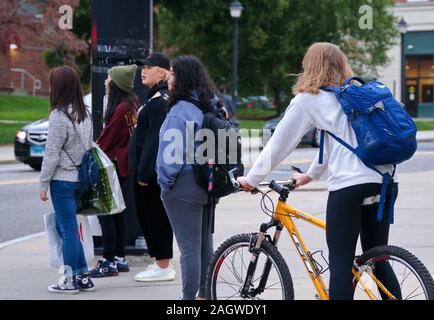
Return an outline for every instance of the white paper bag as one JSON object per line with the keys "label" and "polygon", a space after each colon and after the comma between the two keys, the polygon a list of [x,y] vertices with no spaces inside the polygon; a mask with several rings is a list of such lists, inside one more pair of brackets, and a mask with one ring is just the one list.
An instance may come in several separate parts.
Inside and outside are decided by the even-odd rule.
{"label": "white paper bag", "polygon": [[[64,265],[62,249],[62,240],[56,228],[56,221],[55,214],[56,213],[52,212],[44,215],[44,222],[48,244],[49,267],[54,268],[59,268]],[[83,247],[84,252],[86,261],[88,261],[94,258],[94,248],[92,235],[89,222],[87,216],[81,216],[77,215],[78,237]]]}
{"label": "white paper bag", "polygon": [[49,267],[54,268],[58,268],[63,265],[62,245],[62,241],[57,231],[56,226],[55,214],[53,212],[44,215],[44,224],[48,243],[48,247]]}
{"label": "white paper bag", "polygon": [[91,234],[93,236],[102,236],[102,231],[100,223],[97,216],[93,215],[89,215],[91,216],[88,216],[88,220],[90,228]]}

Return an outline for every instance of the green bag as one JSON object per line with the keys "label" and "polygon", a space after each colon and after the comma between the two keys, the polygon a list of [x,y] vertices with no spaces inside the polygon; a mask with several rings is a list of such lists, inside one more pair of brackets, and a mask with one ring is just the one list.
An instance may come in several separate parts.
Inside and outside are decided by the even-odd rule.
{"label": "green bag", "polygon": [[115,166],[105,153],[100,149],[98,145],[94,143],[92,149],[93,156],[98,165],[99,170],[97,187],[90,189],[81,195],[80,203],[78,210],[78,214],[83,215],[110,215],[119,213],[124,211],[126,207]]}

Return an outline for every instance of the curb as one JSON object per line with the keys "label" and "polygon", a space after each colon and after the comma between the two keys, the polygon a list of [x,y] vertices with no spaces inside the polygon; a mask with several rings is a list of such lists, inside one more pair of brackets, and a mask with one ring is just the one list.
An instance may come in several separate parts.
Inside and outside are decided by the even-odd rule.
{"label": "curb", "polygon": [[0,165],[16,164],[19,164],[20,162],[16,160],[0,160]]}
{"label": "curb", "polygon": [[43,232],[41,232],[33,234],[28,235],[14,239],[1,243],[0,244],[0,249],[3,249],[10,246],[23,242],[30,240],[36,237],[39,237],[45,235],[45,231]]}

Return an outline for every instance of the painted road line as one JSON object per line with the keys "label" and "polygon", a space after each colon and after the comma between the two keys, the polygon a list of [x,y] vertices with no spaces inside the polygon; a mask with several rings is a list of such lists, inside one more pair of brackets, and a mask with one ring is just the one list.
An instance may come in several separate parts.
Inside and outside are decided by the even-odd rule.
{"label": "painted road line", "polygon": [[0,186],[14,185],[31,184],[35,184],[39,183],[39,180],[37,179],[30,179],[26,180],[10,180],[0,181]]}
{"label": "painted road line", "polygon": [[417,155],[434,155],[434,151],[418,151],[414,154]]}
{"label": "painted road line", "polygon": [[6,247],[20,243],[40,236],[45,235],[45,232],[39,232],[41,233],[37,233],[25,236],[15,239],[11,240],[6,242],[0,243],[0,249],[6,248]]}

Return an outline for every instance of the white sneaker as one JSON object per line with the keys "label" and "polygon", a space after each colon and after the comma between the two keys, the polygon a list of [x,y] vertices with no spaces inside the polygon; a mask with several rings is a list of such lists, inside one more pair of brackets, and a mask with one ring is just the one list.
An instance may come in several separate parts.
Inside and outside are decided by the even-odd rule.
{"label": "white sneaker", "polygon": [[175,272],[171,266],[170,266],[166,268],[161,268],[156,264],[154,264],[149,266],[147,270],[143,272],[141,272],[135,275],[135,280],[140,282],[161,281],[171,281],[175,279],[176,272]]}

